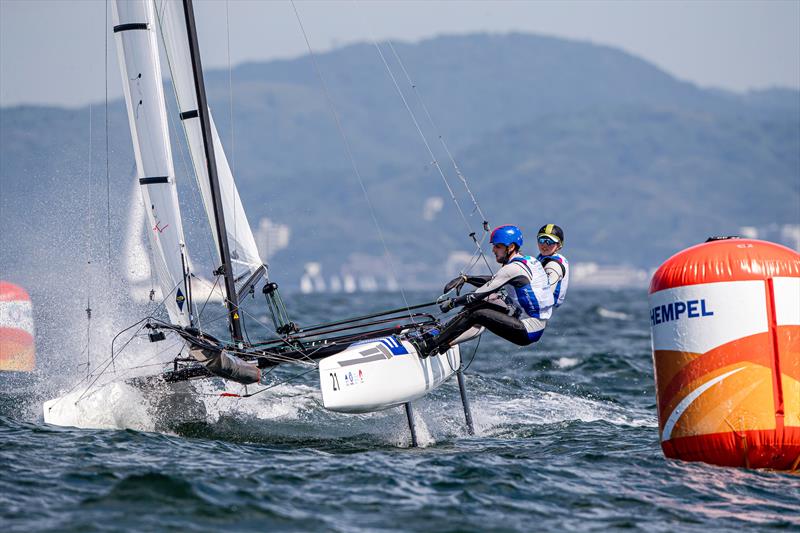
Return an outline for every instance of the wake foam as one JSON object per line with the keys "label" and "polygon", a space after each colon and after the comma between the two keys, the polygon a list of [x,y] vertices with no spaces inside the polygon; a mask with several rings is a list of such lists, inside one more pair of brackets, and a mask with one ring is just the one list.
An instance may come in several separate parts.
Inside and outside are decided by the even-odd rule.
{"label": "wake foam", "polygon": [[557,368],[564,369],[571,368],[577,366],[581,362],[578,358],[570,357],[561,357],[555,361],[555,365]]}
{"label": "wake foam", "polygon": [[[254,397],[244,398],[220,396],[223,392],[246,394],[245,388],[239,385],[224,387],[222,381],[197,380],[148,388],[117,382],[88,389],[83,388],[43,403],[44,421],[50,424],[88,429],[127,429],[239,441],[258,442],[338,441],[343,440],[404,447],[410,446],[410,436],[403,407],[365,414],[342,414],[324,410],[319,388],[305,384],[286,384],[274,387]],[[437,423],[424,409],[414,409],[419,446],[428,446],[436,443]]]}
{"label": "wake foam", "polygon": [[598,307],[596,311],[599,316],[603,318],[626,321],[632,320],[632,316],[626,313],[617,311],[610,310],[602,307]]}
{"label": "wake foam", "polygon": [[536,394],[525,395],[517,398],[491,398],[473,402],[473,413],[482,434],[490,434],[496,429],[520,425],[548,425],[563,422],[576,421],[586,423],[604,421],[618,426],[637,427],[658,427],[657,419],[648,412],[636,412],[618,405],[589,398],[573,396],[551,391],[546,391]]}
{"label": "wake foam", "polygon": [[139,390],[123,383],[113,383],[106,386],[78,390],[45,402],[43,406],[44,421],[49,424],[90,429],[133,429],[143,431],[154,431],[155,424],[146,407],[146,403]]}
{"label": "wake foam", "polygon": [[[364,440],[385,445],[406,447],[411,445],[404,408],[396,407],[381,411],[358,414],[337,413],[323,409],[321,392],[318,387],[305,384],[285,384],[268,390],[257,396],[249,398],[234,398],[208,399],[206,405],[210,432],[217,434],[221,431],[231,437],[243,436],[249,440],[264,440],[269,441],[306,439],[327,441],[344,440],[355,442]],[[426,415],[423,402],[415,402],[414,414],[419,446],[436,444],[435,428]]]}

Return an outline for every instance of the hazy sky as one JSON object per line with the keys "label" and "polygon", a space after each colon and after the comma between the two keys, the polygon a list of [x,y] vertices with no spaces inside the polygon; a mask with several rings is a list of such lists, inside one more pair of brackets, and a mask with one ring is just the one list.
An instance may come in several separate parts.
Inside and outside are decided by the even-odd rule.
{"label": "hazy sky", "polygon": [[[390,39],[417,40],[435,35],[484,31],[495,32],[523,31],[565,37],[618,47],[651,62],[679,78],[701,85],[739,91],[777,86],[800,88],[800,0],[655,2],[549,1],[297,1],[296,5],[315,50],[322,51],[351,42]],[[106,18],[106,4],[101,0],[0,0],[0,106],[28,103],[76,106],[102,100],[105,91],[104,48],[108,36],[108,69],[110,97],[121,96],[115,45]],[[194,0],[205,67],[221,67],[242,62],[295,57],[307,51],[289,0]]]}

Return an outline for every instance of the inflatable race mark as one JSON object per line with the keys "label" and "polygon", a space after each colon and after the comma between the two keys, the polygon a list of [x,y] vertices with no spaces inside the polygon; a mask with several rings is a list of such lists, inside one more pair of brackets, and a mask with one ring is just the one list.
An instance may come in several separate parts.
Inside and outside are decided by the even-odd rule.
{"label": "inflatable race mark", "polygon": [[661,445],[666,457],[729,466],[794,470],[800,466],[800,254],[780,245],[756,240],[732,239],[712,241],[689,248],[671,257],[655,272],[650,285],[649,302]]}
{"label": "inflatable race mark", "polygon": [[35,361],[34,327],[31,300],[27,292],[19,286],[6,282],[0,281],[0,371],[29,372],[34,371]]}

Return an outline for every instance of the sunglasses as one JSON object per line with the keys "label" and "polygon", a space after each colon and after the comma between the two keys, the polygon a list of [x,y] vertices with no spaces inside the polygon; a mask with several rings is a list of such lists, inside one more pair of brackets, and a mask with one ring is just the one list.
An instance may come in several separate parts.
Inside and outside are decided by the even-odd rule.
{"label": "sunglasses", "polygon": [[548,237],[539,237],[538,240],[539,243],[545,245],[551,245],[558,244],[557,242],[552,239]]}

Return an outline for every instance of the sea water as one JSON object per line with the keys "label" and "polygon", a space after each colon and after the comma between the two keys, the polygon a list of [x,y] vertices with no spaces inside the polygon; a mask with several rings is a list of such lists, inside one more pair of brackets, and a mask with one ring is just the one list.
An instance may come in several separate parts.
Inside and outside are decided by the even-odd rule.
{"label": "sea water", "polygon": [[[411,449],[405,414],[400,408],[363,415],[343,415],[323,410],[315,372],[277,386],[249,399],[223,398],[214,386],[198,390],[203,416],[182,420],[175,405],[164,405],[160,414],[146,407],[140,390],[122,385],[110,385],[62,408],[74,423],[94,430],[46,425],[41,416],[41,403],[70,388],[63,370],[41,360],[43,379],[22,385],[6,381],[0,397],[0,531],[8,531],[562,531],[642,529],[649,531],[767,530],[800,528],[800,478],[790,474],[724,468],[664,459],[659,446],[649,334],[649,318],[645,290],[585,290],[575,287],[538,344],[520,349],[489,334],[462,350],[477,435],[467,434],[455,379],[414,404],[420,447]],[[400,294],[310,295],[290,299],[292,318],[305,324],[403,305]],[[299,373],[304,368],[286,368],[273,375],[276,383]],[[424,301],[432,295],[406,294],[409,301]],[[263,333],[253,325],[249,335]]]}

